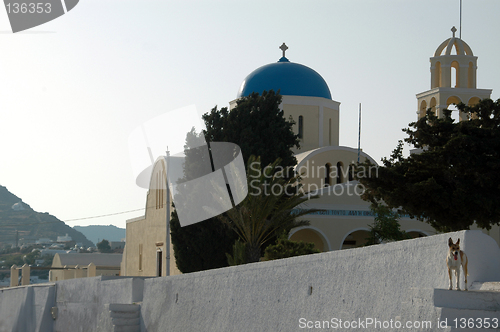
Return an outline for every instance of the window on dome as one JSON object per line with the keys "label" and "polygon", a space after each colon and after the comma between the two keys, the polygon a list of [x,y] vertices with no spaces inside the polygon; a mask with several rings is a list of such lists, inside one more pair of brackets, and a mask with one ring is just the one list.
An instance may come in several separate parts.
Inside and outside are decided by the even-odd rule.
{"label": "window on dome", "polygon": [[301,140],[303,137],[303,116],[299,116],[298,125],[298,135]]}

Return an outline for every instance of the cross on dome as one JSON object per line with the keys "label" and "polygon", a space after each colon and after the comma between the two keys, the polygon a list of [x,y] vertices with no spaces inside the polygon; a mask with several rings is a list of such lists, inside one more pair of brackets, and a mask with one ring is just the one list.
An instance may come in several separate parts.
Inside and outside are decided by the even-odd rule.
{"label": "cross on dome", "polygon": [[451,30],[453,34],[453,38],[455,38],[455,33],[457,30],[454,25]]}
{"label": "cross on dome", "polygon": [[283,51],[283,57],[285,57],[285,52],[288,48],[284,42],[279,48]]}

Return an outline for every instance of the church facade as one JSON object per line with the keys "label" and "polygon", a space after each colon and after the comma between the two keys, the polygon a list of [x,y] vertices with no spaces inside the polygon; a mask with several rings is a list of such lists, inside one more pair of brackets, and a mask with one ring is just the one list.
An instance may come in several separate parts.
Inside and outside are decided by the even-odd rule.
{"label": "church facade", "polygon": [[[293,229],[289,235],[290,240],[311,242],[322,252],[346,249],[362,246],[365,242],[374,219],[367,202],[360,198],[362,189],[353,176],[353,164],[369,159],[374,165],[378,165],[367,153],[356,148],[339,145],[340,102],[334,100],[327,84],[321,75],[309,67],[289,61],[284,54],[288,48],[284,43],[280,48],[283,53],[278,62],[268,64],[256,69],[245,78],[238,92],[236,100],[230,101],[230,109],[235,108],[237,99],[249,95],[253,92],[261,93],[270,90],[279,91],[282,96],[282,108],[285,117],[294,119],[294,132],[299,135],[301,149],[294,151],[298,163],[295,170],[302,175],[302,183],[306,192],[319,196],[305,203],[303,207],[321,209],[317,213],[306,215],[311,225]],[[122,275],[159,276],[179,274],[175,264],[169,233],[167,218],[171,206],[166,194],[165,158],[158,158],[152,172],[144,217],[127,220],[127,240],[122,265]],[[440,115],[443,109],[459,100],[472,105],[479,100],[490,96],[492,90],[476,89],[477,57],[473,56],[470,46],[454,35],[439,46],[431,60],[431,89],[417,95],[419,117],[423,116],[428,108],[433,108]],[[437,232],[428,224],[403,216],[400,220],[401,228],[413,237],[433,235]],[[500,234],[497,226],[488,232],[500,244]],[[365,172],[377,172],[376,166]],[[456,54],[451,53],[454,47]]]}

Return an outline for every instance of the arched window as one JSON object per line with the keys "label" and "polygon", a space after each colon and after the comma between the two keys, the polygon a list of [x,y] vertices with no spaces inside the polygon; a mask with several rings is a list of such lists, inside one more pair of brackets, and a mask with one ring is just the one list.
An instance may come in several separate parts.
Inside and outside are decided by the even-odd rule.
{"label": "arched window", "polygon": [[424,117],[426,115],[427,107],[427,102],[424,100],[422,100],[420,107],[419,115],[419,119]]}
{"label": "arched window", "polygon": [[324,186],[330,186],[331,184],[331,165],[332,164],[329,163],[325,164],[325,173]]}
{"label": "arched window", "polygon": [[343,166],[342,162],[338,162],[337,165],[337,180],[337,184],[339,184],[343,182],[343,178],[342,173]]}
{"label": "arched window", "polygon": [[453,61],[451,64],[451,87],[458,88],[460,87],[460,69],[459,65],[457,61]]}
{"label": "arched window", "polygon": [[437,111],[436,106],[437,102],[434,96],[433,98],[432,96],[429,106],[430,107],[432,112],[437,116],[438,114],[438,109]]}
{"label": "arched window", "polygon": [[355,168],[353,164],[351,164],[350,166],[349,164],[348,171],[348,181],[354,181],[354,174]]}
{"label": "arched window", "polygon": [[298,135],[301,140],[303,137],[303,117],[304,116],[300,115],[298,121]]}

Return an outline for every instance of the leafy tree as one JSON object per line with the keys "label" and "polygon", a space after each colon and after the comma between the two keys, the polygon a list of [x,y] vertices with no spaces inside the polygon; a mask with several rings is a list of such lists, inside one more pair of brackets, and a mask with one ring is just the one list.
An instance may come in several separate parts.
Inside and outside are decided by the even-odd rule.
{"label": "leafy tree", "polygon": [[373,225],[369,225],[370,231],[370,235],[366,244],[364,245],[372,245],[387,242],[404,240],[412,238],[409,234],[401,230],[399,220],[400,216],[398,212],[393,210],[382,204],[377,204],[379,205],[372,204],[371,209],[375,216]]}
{"label": "leafy tree", "polygon": [[104,253],[108,253],[112,251],[108,240],[104,239],[101,242],[97,243],[97,248],[99,252]]}
{"label": "leafy tree", "polygon": [[298,135],[293,133],[294,120],[285,119],[283,112],[279,107],[282,100],[281,95],[271,90],[261,95],[254,93],[237,101],[237,106],[230,112],[226,107],[219,110],[215,106],[210,112],[202,115],[206,126],[205,137],[209,142],[231,142],[240,146],[245,164],[251,155],[260,156],[263,166],[273,163],[277,158],[281,158],[280,165],[285,168],[295,166],[297,161],[291,149],[300,147]]}
{"label": "leafy tree", "polygon": [[[285,120],[282,110],[278,109],[282,99],[280,95],[271,91],[261,94],[253,94],[238,101],[237,106],[230,111],[226,107],[219,110],[216,106],[209,112],[202,116],[207,130],[203,134],[198,134],[193,130],[187,135],[185,149],[186,159],[195,157],[199,157],[199,150],[188,148],[192,146],[196,146],[202,136],[209,142],[232,142],[240,146],[245,164],[251,154],[262,156],[266,166],[278,157],[282,160],[280,165],[284,168],[296,165],[296,159],[291,151],[292,147],[299,147],[299,138],[292,131],[293,121]],[[238,237],[236,233],[216,217],[185,227],[181,227],[177,215],[174,210],[171,214],[171,235],[177,266],[181,272],[185,273],[223,267],[228,266],[226,253],[232,253],[234,244]],[[184,180],[197,177],[199,170],[194,166],[189,166],[185,168]]]}
{"label": "leafy tree", "polygon": [[287,239],[286,233],[278,238],[276,244],[268,246],[265,250],[264,260],[271,260],[280,259],[297,256],[317,253],[321,252],[318,249],[314,248],[314,243],[306,243],[302,241],[297,242],[293,241]]}
{"label": "leafy tree", "polygon": [[260,158],[252,156],[248,159],[247,168],[248,196],[237,206],[218,217],[238,234],[239,238],[246,244],[248,262],[256,262],[260,260],[261,254],[261,248],[267,241],[283,232],[287,233],[293,228],[310,224],[304,220],[296,220],[300,217],[318,210],[310,209],[297,209],[297,206],[307,201],[310,198],[300,193],[299,175],[295,176],[287,180],[283,174],[275,171],[280,161],[279,159],[262,170]]}
{"label": "leafy tree", "polygon": [[370,167],[369,163],[360,164],[356,173],[363,175],[356,178],[367,188],[362,198],[376,203],[383,201],[391,208],[400,208],[405,213],[429,223],[439,231],[452,231],[468,229],[475,221],[479,227],[489,229],[492,225],[500,223],[500,156],[500,100],[494,101],[486,99],[473,106],[457,105],[458,109],[467,114],[468,120],[455,123],[451,117],[451,111],[446,110],[443,118],[438,118],[429,110],[424,118],[410,124],[411,128],[403,129],[409,136],[404,140],[422,151],[404,158],[402,152],[402,144],[401,140],[390,158],[382,159],[383,167],[378,168],[378,174],[363,172],[366,167]]}
{"label": "leafy tree", "polygon": [[170,223],[171,229],[171,236],[177,268],[183,273],[187,273],[210,269],[219,268],[228,266],[227,258],[225,254],[232,251],[232,245],[238,236],[230,229],[216,218],[212,218],[189,226],[181,227],[176,211],[174,210],[171,215],[171,219]]}

